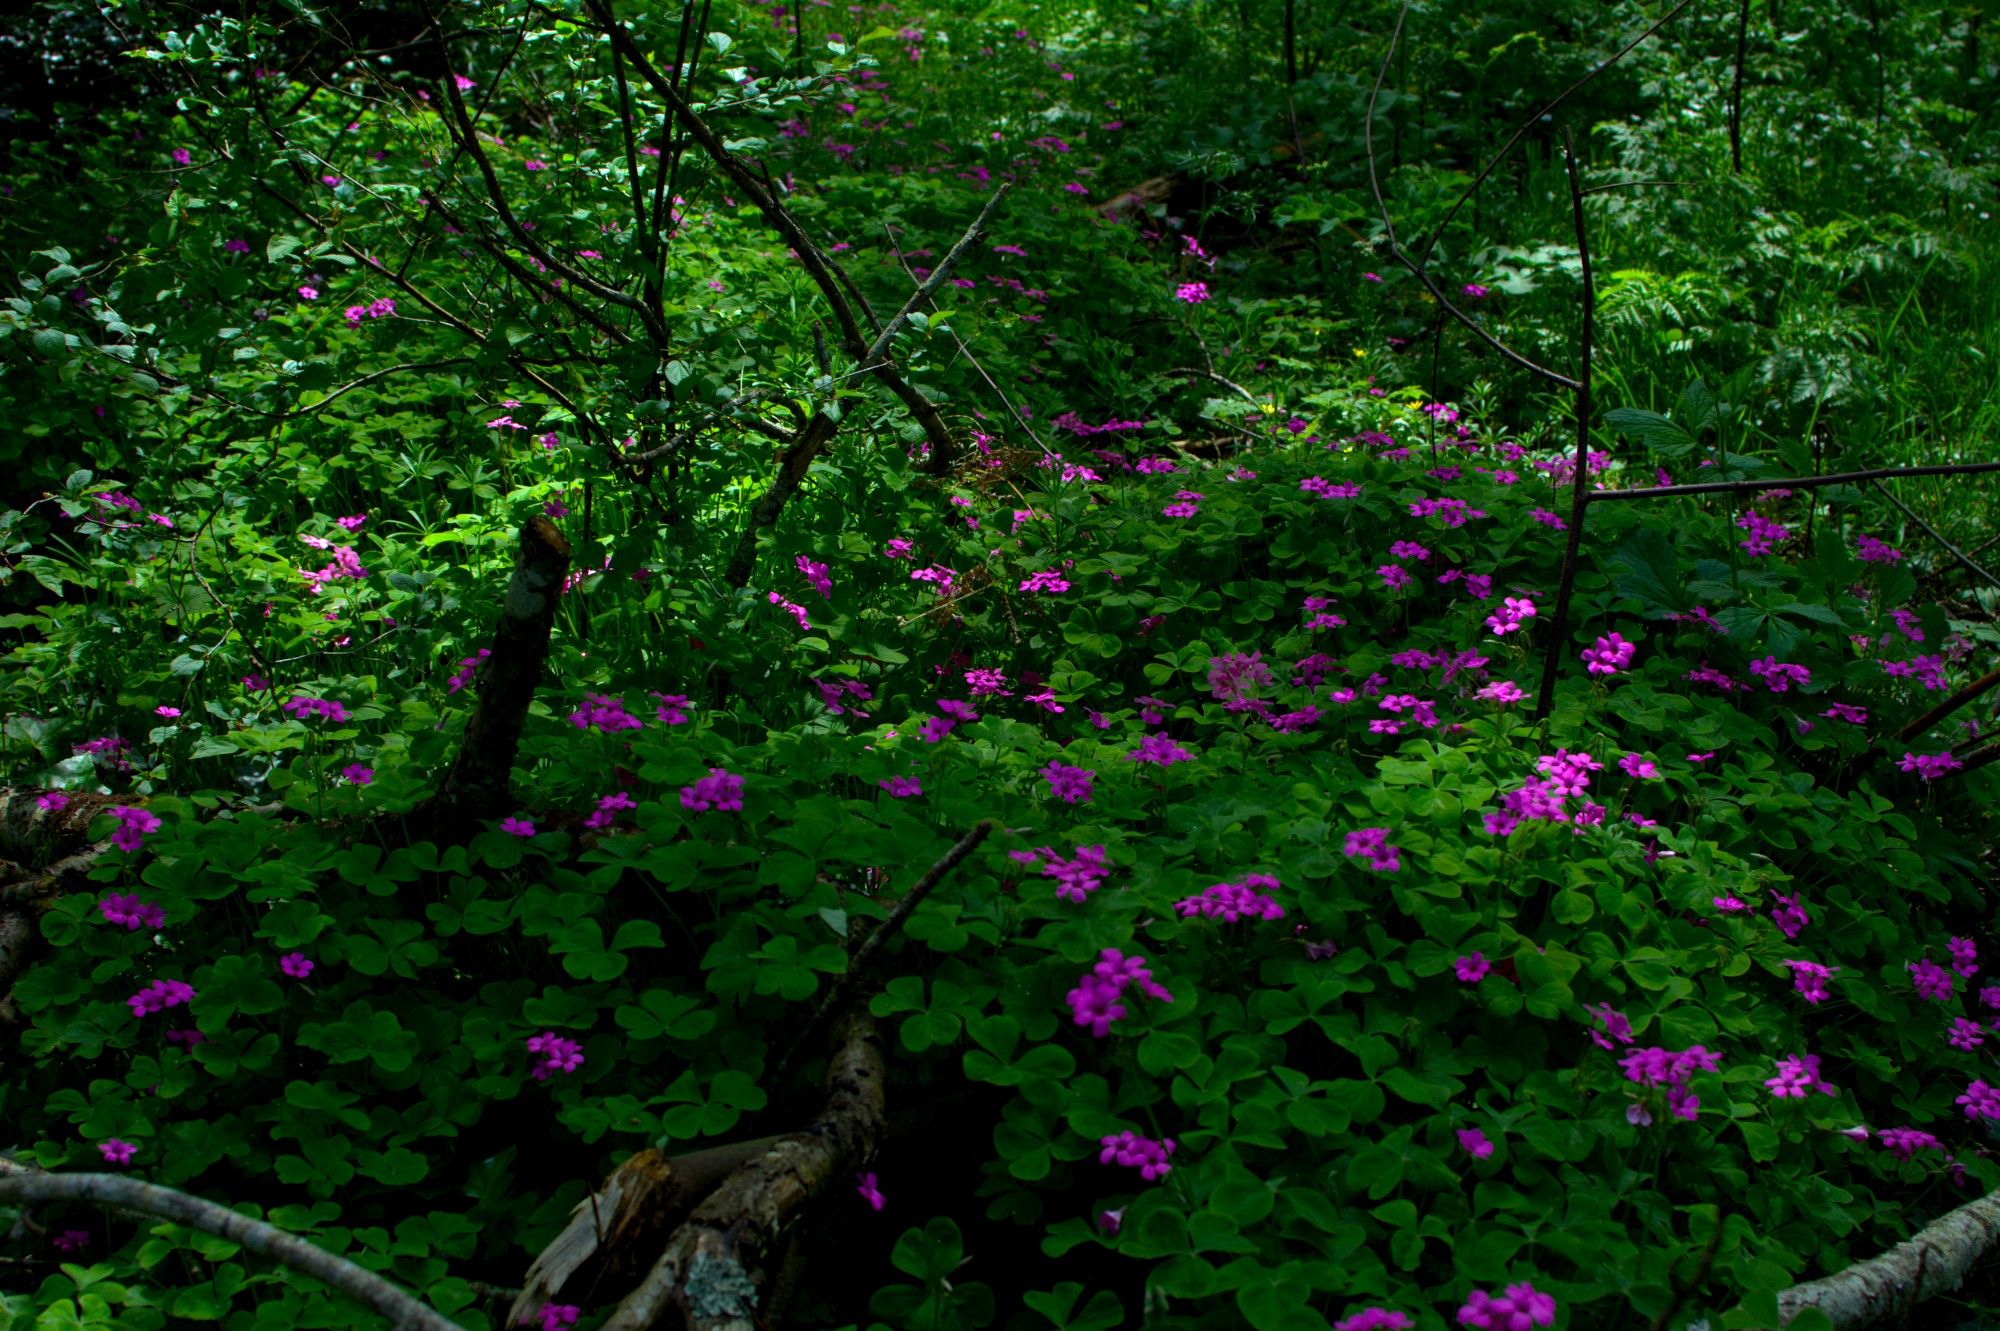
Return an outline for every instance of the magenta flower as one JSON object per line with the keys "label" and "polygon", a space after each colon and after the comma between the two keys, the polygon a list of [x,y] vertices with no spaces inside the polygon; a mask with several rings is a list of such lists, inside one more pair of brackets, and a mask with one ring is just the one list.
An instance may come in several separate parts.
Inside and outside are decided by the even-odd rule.
{"label": "magenta flower", "polygon": [[519,837],[533,837],[537,833],[532,821],[524,817],[512,816],[501,819],[501,829],[508,834]]}
{"label": "magenta flower", "polygon": [[1168,1138],[1157,1141],[1140,1137],[1128,1129],[1117,1134],[1107,1135],[1100,1139],[1100,1163],[1138,1168],[1144,1181],[1154,1182],[1172,1172],[1168,1161],[1177,1148],[1174,1139]]}
{"label": "magenta flower", "polygon": [[134,1145],[116,1138],[111,1138],[97,1144],[104,1163],[115,1166],[123,1166],[130,1163],[138,1148]]}
{"label": "magenta flower", "polygon": [[744,778],[719,768],[711,768],[708,775],[699,779],[693,785],[681,787],[680,796],[683,807],[697,811],[715,810],[730,811],[741,811],[743,807]]}
{"label": "magenta flower", "polygon": [[1028,578],[1020,582],[1018,590],[1024,593],[1039,593],[1058,594],[1069,590],[1071,584],[1055,570],[1043,570],[1033,574]]}
{"label": "magenta flower", "polygon": [[1822,1080],[1819,1074],[1819,1058],[1811,1055],[1799,1055],[1777,1060],[1776,1076],[1763,1082],[1775,1098],[1804,1098],[1810,1090],[1827,1095],[1837,1095],[1837,1090]]}
{"label": "magenta flower", "polygon": [[1350,857],[1365,859],[1371,869],[1381,872],[1398,872],[1400,868],[1400,848],[1387,843],[1389,828],[1359,828],[1346,834],[1344,842],[1344,853]]}
{"label": "magenta flower", "polygon": [[1966,1117],[1976,1120],[2000,1120],[2000,1087],[1995,1087],[1982,1079],[1971,1082],[1966,1094],[1956,1098],[1955,1103],[1963,1106]]}
{"label": "magenta flower", "polygon": [[1093,967],[1066,996],[1075,1024],[1088,1030],[1097,1038],[1107,1038],[1111,1023],[1127,1013],[1119,997],[1128,986],[1137,986],[1141,992],[1161,1002],[1172,1003],[1172,995],[1155,981],[1146,962],[1138,956],[1125,957],[1118,949],[1104,949]]}
{"label": "magenta flower", "polygon": [[1601,1048],[1608,1051],[1613,1049],[1613,1040],[1626,1045],[1632,1044],[1635,1038],[1629,1019],[1623,1014],[1611,1008],[1608,1004],[1601,1003],[1587,1011],[1605,1026],[1602,1032],[1595,1030],[1589,1032],[1592,1041]]}
{"label": "magenta flower", "polygon": [[315,963],[297,951],[286,954],[279,959],[279,967],[282,973],[292,978],[305,979],[315,967]]}
{"label": "magenta flower", "polygon": [[182,714],[180,709],[167,705],[161,705],[154,708],[155,713],[163,718],[170,719],[179,718]]}
{"label": "magenta flower", "polygon": [[1816,1004],[1828,998],[1827,982],[1839,968],[1802,960],[1786,960],[1785,965],[1793,971],[1794,989],[1809,1003]]}
{"label": "magenta flower", "polygon": [[1629,776],[1635,779],[1656,779],[1661,775],[1656,765],[1652,760],[1637,753],[1628,753],[1620,761],[1620,767]]}
{"label": "magenta flower", "polygon": [[580,730],[597,729],[602,735],[619,731],[643,729],[643,721],[630,714],[623,699],[615,696],[597,694],[586,691],[582,706],[568,717],[569,721]]}
{"label": "magenta flower", "polygon": [[1126,754],[1129,761],[1156,764],[1162,767],[1176,763],[1192,761],[1194,755],[1187,749],[1163,734],[1153,733],[1143,737],[1137,747]]}
{"label": "magenta flower", "polygon": [[1493,1296],[1482,1290],[1474,1290],[1457,1314],[1457,1324],[1487,1331],[1531,1331],[1535,1327],[1545,1327],[1553,1324],[1557,1305],[1553,1297],[1536,1291],[1529,1282],[1508,1285],[1500,1296]]}
{"label": "magenta flower", "polygon": [[126,1000],[135,1017],[142,1017],[151,1013],[190,1002],[197,992],[184,982],[171,980],[156,980]]}
{"label": "magenta flower", "polygon": [[102,899],[98,904],[103,919],[111,924],[121,925],[129,931],[135,931],[143,927],[158,930],[165,926],[164,910],[156,904],[142,902],[136,894],[113,894]]}
{"label": "magenta flower", "polygon": [[1952,995],[1955,983],[1952,974],[1926,958],[1908,963],[1907,968],[1912,973],[1914,986],[1919,997],[1932,1001],[1947,1001]]}
{"label": "magenta flower", "polygon": [[808,615],[803,607],[790,601],[774,590],[768,594],[767,599],[770,604],[777,606],[792,617],[802,632],[810,632],[812,627]]}
{"label": "magenta flower", "polygon": [[541,1311],[541,1325],[538,1331],[561,1331],[565,1328],[575,1326],[580,1319],[581,1309],[578,1305],[556,1304],[546,1304]]}
{"label": "magenta flower", "polygon": [[1738,544],[1751,556],[1760,556],[1770,553],[1776,543],[1789,537],[1789,529],[1754,512],[1747,512],[1738,518],[1735,525],[1749,532],[1749,536]]}
{"label": "magenta flower", "polygon": [[1476,951],[1468,955],[1456,958],[1452,964],[1456,977],[1462,982],[1476,984],[1483,980],[1491,971],[1492,965],[1480,952]]}
{"label": "magenta flower", "polygon": [[1953,1048],[1968,1052],[1983,1046],[1985,1030],[1977,1021],[1960,1017],[1953,1019],[1953,1026],[1947,1037],[1947,1043]]}
{"label": "magenta flower", "polygon": [[876,1212],[882,1211],[887,1200],[879,1190],[876,1174],[872,1172],[857,1173],[857,1193]]}
{"label": "magenta flower", "polygon": [[1480,1160],[1490,1158],[1495,1152],[1495,1146],[1479,1128],[1457,1129],[1456,1136],[1460,1146],[1475,1159]]}
{"label": "magenta flower", "polygon": [[894,798],[907,798],[922,795],[921,783],[917,778],[897,776],[878,781],[878,786]]}
{"label": "magenta flower", "polygon": [[64,1230],[52,1242],[59,1252],[71,1253],[78,1252],[90,1246],[92,1239],[88,1231],[78,1229]]}
{"label": "magenta flower", "polygon": [[116,806],[108,811],[120,823],[110,837],[112,844],[128,852],[137,852],[141,847],[145,836],[157,831],[163,826],[160,818],[141,808],[126,806]]}
{"label": "magenta flower", "polygon": [[529,1052],[540,1056],[542,1061],[530,1070],[535,1080],[546,1080],[553,1072],[572,1073],[584,1061],[580,1043],[557,1035],[551,1030],[540,1035],[528,1038],[526,1042]]}
{"label": "magenta flower", "polygon": [[1636,646],[1616,633],[1598,637],[1593,647],[1584,650],[1583,657],[1589,673],[1595,675],[1613,675],[1629,667],[1636,651]]}
{"label": "magenta flower", "polygon": [[670,695],[654,692],[651,696],[659,703],[655,714],[661,723],[669,727],[686,723],[689,718],[690,701],[686,695]]}
{"label": "magenta flower", "polygon": [[1959,976],[1968,978],[1977,972],[1979,968],[1976,963],[1978,953],[1976,943],[1971,939],[1954,936],[1947,941],[1947,950],[1951,958],[1953,971]]}
{"label": "magenta flower", "polygon": [[1334,1324],[1334,1331],[1410,1331],[1415,1325],[1406,1314],[1375,1306],[1371,1306]]}
{"label": "magenta flower", "polygon": [[68,796],[60,791],[49,791],[37,796],[37,806],[47,812],[58,812],[67,807],[70,801]]}
{"label": "magenta flower", "polygon": [[469,684],[477,670],[491,654],[490,649],[481,648],[474,655],[461,659],[459,671],[448,677],[447,683],[448,693],[455,693]]}
{"label": "magenta flower", "polygon": [[1182,284],[1177,287],[1174,294],[1177,300],[1192,305],[1202,303],[1208,300],[1210,296],[1209,290],[1205,282],[1196,281]]}
{"label": "magenta flower", "polygon": [[1963,766],[1962,761],[1955,755],[1947,751],[1932,755],[1921,755],[1907,751],[1898,765],[1902,771],[1915,773],[1927,781],[1932,781]]}
{"label": "magenta flower", "polygon": [[1501,610],[1488,617],[1486,622],[1490,630],[1498,637],[1519,630],[1528,619],[1536,616],[1537,610],[1532,600],[1525,598],[1504,597]]}
{"label": "magenta flower", "polygon": [[[627,792],[621,791],[600,798],[596,810],[584,821],[584,827],[589,830],[600,830],[613,824],[619,811],[636,808],[636,803],[632,801]],[[683,802],[685,805],[687,788],[683,788]]]}
{"label": "magenta flower", "polygon": [[1524,700],[1527,695],[1518,685],[1511,681],[1503,680],[1482,687],[1473,695],[1478,699],[1504,705],[1508,705]]}
{"label": "magenta flower", "polygon": [[[973,697],[994,696],[1012,696],[1012,691],[1005,688],[1006,678],[1005,673],[996,668],[975,668],[964,671],[964,678]],[[969,722],[977,717],[967,716],[959,718]],[[945,710],[941,703],[940,710]]]}
{"label": "magenta flower", "polygon": [[342,769],[341,776],[352,784],[358,786],[366,785],[371,783],[374,775],[372,768],[357,763],[349,765]]}
{"label": "magenta flower", "polygon": [[1243,881],[1219,883],[1204,889],[1201,893],[1176,902],[1174,909],[1184,916],[1199,915],[1232,923],[1244,918],[1278,919],[1284,916],[1284,909],[1268,893],[1279,888],[1279,880],[1268,875],[1250,874]]}
{"label": "magenta flower", "polygon": [[1041,771],[1049,785],[1049,794],[1069,804],[1092,803],[1094,771],[1064,764],[1052,759]]}
{"label": "magenta flower", "polygon": [[817,592],[825,599],[830,599],[832,587],[827,564],[810,560],[806,555],[798,555],[795,560],[795,565]]}
{"label": "magenta flower", "polygon": [[1106,1235],[1115,1237],[1121,1229],[1126,1208],[1103,1210],[1097,1217],[1098,1228]]}
{"label": "magenta flower", "polygon": [[1926,1131],[1910,1128],[1887,1128],[1878,1132],[1877,1139],[1882,1146],[1891,1151],[1900,1159],[1907,1161],[1919,1150],[1943,1150],[1943,1144],[1939,1138]]}

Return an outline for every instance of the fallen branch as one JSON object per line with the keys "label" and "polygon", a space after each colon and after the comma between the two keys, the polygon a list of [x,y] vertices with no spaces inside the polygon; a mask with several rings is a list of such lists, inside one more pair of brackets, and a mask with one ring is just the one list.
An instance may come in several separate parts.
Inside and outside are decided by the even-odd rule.
{"label": "fallen branch", "polygon": [[825,997],[797,1031],[783,1056],[776,1062],[772,1084],[782,1084],[803,1049],[866,972],[882,946],[946,876],[992,833],[996,824],[987,818],[964,835],[935,862],[849,957],[846,971],[833,983]]}
{"label": "fallen branch", "polygon": [[562,583],[570,558],[570,546],[550,521],[537,515],[523,525],[515,561],[490,653],[480,668],[477,700],[458,753],[434,795],[412,813],[412,822],[422,829],[450,821],[460,824],[497,816],[510,810],[512,768],[526,716],[542,674]]}
{"label": "fallen branch", "polygon": [[840,1023],[828,1077],[829,1096],[823,1113],[804,1130],[780,1138],[757,1159],[734,1172],[678,1229],[645,1279],[615,1310],[601,1331],[658,1331],[676,1309],[692,1331],[732,1331],[755,1324],[761,1298],[775,1271],[783,1238],[808,1203],[870,1159],[884,1125],[884,1065],[879,1033],[864,1011],[852,1008]]}
{"label": "fallen branch", "polygon": [[1875,484],[1878,491],[1948,553],[1964,566],[1990,585],[2000,587],[2000,579],[1975,562],[1878,480]]}
{"label": "fallen branch", "polygon": [[1905,1315],[1924,1301],[1958,1288],[1972,1265],[2000,1246],[2000,1191],[1949,1212],[1888,1252],[1850,1266],[1840,1273],[1787,1289],[1778,1295],[1780,1325],[1787,1325],[1806,1308],[1818,1308],[1838,1331],[1853,1331]]}
{"label": "fallen branch", "polygon": [[[813,463],[838,430],[839,422],[819,409],[780,456],[776,478],[752,506],[748,520],[726,567],[725,580],[733,589],[747,586],[754,570],[758,543],[763,533],[775,524],[791,497],[802,487]],[[886,326],[872,345],[860,348],[852,374],[890,364],[887,354],[896,333],[907,323],[910,315],[933,296],[981,234],[1009,188],[1004,185],[994,192],[962,237]],[[932,437],[933,460],[939,457],[941,446],[948,454],[951,444],[947,433],[942,443]],[[935,406],[905,383],[902,388],[913,394],[935,413]]]}
{"label": "fallen branch", "polygon": [[639,1151],[620,1164],[597,1191],[576,1206],[566,1227],[532,1262],[506,1318],[508,1327],[538,1320],[543,1306],[555,1298],[586,1265],[593,1265],[604,1275],[615,1275],[635,1253],[655,1253],[695,1207],[727,1177],[780,1140],[774,1136],[704,1150],[669,1159],[653,1148]]}
{"label": "fallen branch", "polygon": [[1589,495],[1592,503],[1727,493],[1753,493],[1778,489],[1811,489],[1835,485],[1909,477],[1962,475],[2000,471],[2000,462],[1885,468],[1811,476],[1644,487],[1624,490],[1595,490]]}
{"label": "fallen branch", "polygon": [[1905,725],[1898,733],[1898,739],[1906,742],[1923,733],[1962,707],[1978,698],[2000,684],[2000,668],[1987,673]]}
{"label": "fallen branch", "polygon": [[0,1204],[21,1205],[56,1202],[96,1203],[139,1212],[215,1235],[308,1275],[388,1319],[397,1331],[463,1331],[458,1325],[374,1273],[273,1226],[189,1194],[120,1175],[37,1173],[9,1163],[0,1169]]}

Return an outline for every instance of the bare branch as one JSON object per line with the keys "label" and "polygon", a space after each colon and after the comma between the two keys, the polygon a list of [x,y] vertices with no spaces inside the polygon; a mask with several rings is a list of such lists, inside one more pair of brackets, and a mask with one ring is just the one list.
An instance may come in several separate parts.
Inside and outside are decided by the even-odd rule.
{"label": "bare branch", "polygon": [[1990,585],[2000,587],[2000,580],[1974,561],[1939,532],[1891,491],[1888,487],[1878,480],[1874,485],[1895,506],[1961,564]]}
{"label": "bare branch", "polygon": [[1827,1317],[1836,1331],[1854,1331],[1906,1315],[1920,1303],[1955,1290],[1975,1263],[2000,1247],[2000,1191],[1952,1210],[1885,1254],[1857,1263],[1834,1275],[1784,1290],[1778,1296],[1780,1325],[1787,1325],[1807,1308],[1816,1308]]}
{"label": "bare branch", "polygon": [[1566,129],[1563,137],[1566,171],[1571,196],[1574,232],[1581,265],[1582,324],[1579,341],[1579,374],[1574,400],[1575,450],[1571,511],[1560,574],[1551,637],[1544,660],[1535,715],[1536,722],[1546,719],[1552,707],[1561,660],[1569,648],[1569,610],[1578,568],[1589,495],[1588,449],[1592,403],[1591,394],[1594,339],[1594,277],[1588,239],[1583,195],[1573,139]]}
{"label": "bare branch", "polygon": [[1804,489],[1908,477],[1962,475],[2000,471],[2000,461],[1877,469],[1812,476],[1644,487],[1622,490],[1595,490],[1590,495],[1591,503],[1728,493],[1752,493],[1777,489]]}
{"label": "bare branch", "polygon": [[0,1203],[17,1205],[53,1202],[88,1202],[134,1210],[224,1238],[310,1276],[389,1320],[396,1331],[463,1331],[458,1325],[374,1273],[269,1224],[183,1192],[120,1175],[35,1173],[15,1168],[0,1169]]}

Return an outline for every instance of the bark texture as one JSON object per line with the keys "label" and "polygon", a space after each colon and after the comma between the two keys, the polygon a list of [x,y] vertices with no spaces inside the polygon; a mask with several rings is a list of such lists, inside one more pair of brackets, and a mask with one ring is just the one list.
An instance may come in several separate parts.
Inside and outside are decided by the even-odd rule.
{"label": "bark texture", "polygon": [[760,1156],[732,1173],[675,1232],[645,1280],[617,1308],[602,1331],[663,1331],[683,1324],[692,1331],[754,1331],[763,1324],[760,1303],[777,1274],[788,1230],[810,1201],[829,1187],[841,1185],[872,1156],[884,1124],[884,1064],[880,1036],[865,1011],[850,1010],[836,1026],[836,1045],[828,1075],[828,1099],[821,1115],[803,1130],[776,1139]]}
{"label": "bark texture", "polygon": [[1804,1309],[1817,1308],[1828,1317],[1837,1331],[1853,1331],[1906,1316],[1919,1304],[1957,1288],[1973,1265],[2000,1245],[2000,1192],[1995,1192],[1948,1213],[1887,1253],[1855,1264],[1834,1275],[1794,1287],[1779,1294],[1780,1325],[1787,1325]]}
{"label": "bark texture", "polygon": [[139,1212],[222,1237],[316,1279],[388,1319],[398,1331],[463,1331],[458,1325],[374,1273],[270,1225],[192,1195],[120,1175],[39,1173],[14,1168],[0,1169],[0,1203],[19,1206],[48,1202],[93,1202]]}

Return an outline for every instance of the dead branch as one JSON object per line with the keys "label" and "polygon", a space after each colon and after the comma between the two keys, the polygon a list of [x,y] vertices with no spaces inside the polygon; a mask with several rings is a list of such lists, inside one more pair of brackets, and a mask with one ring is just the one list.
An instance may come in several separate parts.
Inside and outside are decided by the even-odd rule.
{"label": "dead branch", "polygon": [[1835,485],[1909,477],[1965,475],[2000,471],[2000,461],[1874,469],[1814,476],[1719,482],[1706,482],[1667,486],[1653,486],[1619,490],[1595,490],[1590,495],[1592,503],[1729,493],[1754,493],[1778,489],[1812,489]]}
{"label": "dead branch", "polygon": [[527,713],[541,679],[561,589],[571,554],[567,541],[547,518],[536,516],[523,525],[513,569],[488,658],[479,670],[477,700],[457,755],[436,793],[411,815],[417,827],[472,822],[510,811],[512,767]]}
{"label": "dead branch", "polygon": [[[749,518],[727,565],[724,580],[737,589],[748,585],[754,569],[758,543],[763,533],[775,524],[791,497],[802,487],[811,466],[836,433],[840,423],[820,409],[780,455],[777,476],[752,506]],[[964,235],[886,326],[872,345],[860,348],[852,374],[890,364],[887,354],[894,337],[915,311],[933,296],[981,234],[1008,189],[1005,185],[995,191]],[[947,431],[932,440],[932,460],[953,448]],[[904,382],[903,387],[935,415],[936,407]]]}
{"label": "dead branch", "polygon": [[1878,479],[1875,483],[1877,490],[1941,547],[1961,564],[1990,585],[2000,588],[2000,579],[1975,562],[1890,490]]}
{"label": "dead branch", "polygon": [[945,877],[990,835],[996,825],[991,819],[983,820],[963,836],[933,864],[849,957],[847,968],[796,1034],[783,1056],[777,1061],[773,1084],[781,1084],[800,1052],[864,976],[883,944],[899,930],[904,922]]}
{"label": "dead branch", "polygon": [[1957,1288],[1972,1266],[2000,1245],[2000,1191],[1953,1210],[1888,1252],[1855,1264],[1837,1274],[1793,1287],[1778,1294],[1780,1325],[1787,1325],[1806,1308],[1818,1308],[1838,1331],[1856,1331],[1908,1313],[1919,1304]]}
{"label": "dead branch", "polygon": [[729,1175],[780,1140],[774,1136],[699,1151],[669,1159],[654,1149],[641,1150],[620,1164],[593,1195],[577,1204],[565,1229],[533,1260],[506,1318],[509,1326],[537,1320],[543,1307],[570,1285],[580,1270],[590,1266],[600,1278],[615,1278],[626,1268],[646,1263],[695,1207]]}
{"label": "dead branch", "polygon": [[841,1018],[828,1077],[829,1098],[821,1115],[803,1130],[780,1138],[757,1159],[736,1171],[700,1205],[674,1235],[646,1278],[615,1310],[602,1331],[661,1331],[675,1311],[691,1331],[733,1331],[751,1326],[781,1254],[781,1241],[808,1203],[871,1159],[884,1124],[884,1063],[879,1033],[863,1009],[855,1008]]}
{"label": "dead branch", "polygon": [[1964,706],[1970,703],[2000,684],[2000,668],[1982,676],[1907,724],[1898,733],[1898,739],[1906,742],[1923,733]]}
{"label": "dead branch", "polygon": [[275,1227],[190,1194],[120,1175],[37,1173],[18,1167],[0,1168],[0,1203],[18,1206],[54,1202],[87,1202],[119,1207],[181,1224],[228,1240],[310,1276],[389,1320],[396,1331],[462,1331],[456,1324],[376,1274]]}

